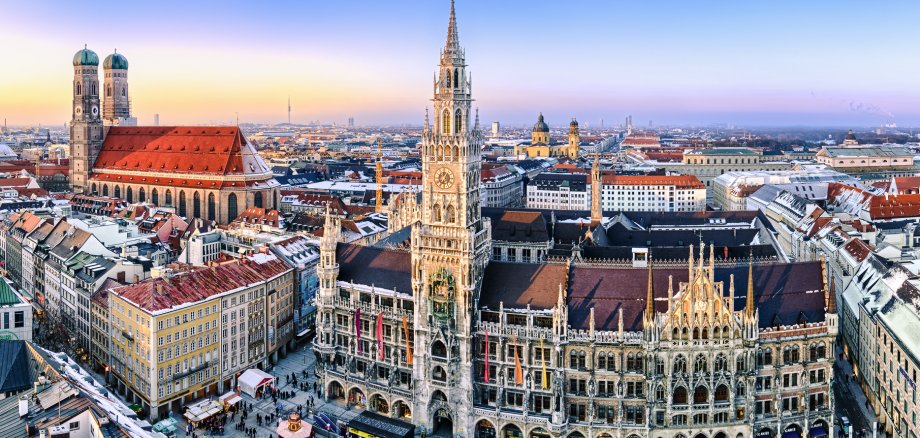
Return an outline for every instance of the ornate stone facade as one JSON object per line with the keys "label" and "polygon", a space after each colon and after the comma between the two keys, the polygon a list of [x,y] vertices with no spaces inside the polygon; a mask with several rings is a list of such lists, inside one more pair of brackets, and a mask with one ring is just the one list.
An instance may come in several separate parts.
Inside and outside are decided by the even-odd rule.
{"label": "ornate stone facade", "polygon": [[[443,51],[434,100],[435,124],[426,121],[421,148],[423,160],[423,190],[417,204],[413,195],[401,196],[399,208],[391,207],[411,229],[410,251],[340,243],[338,219],[327,211],[318,270],[317,371],[326,398],[411,421],[435,436],[486,437],[728,438],[833,435],[833,405],[830,387],[837,322],[820,263],[742,262],[724,257],[717,263],[714,246],[691,248],[684,265],[649,263],[647,269],[582,259],[574,254],[568,259],[539,258],[533,263],[489,262],[492,240],[489,217],[482,217],[479,201],[479,126],[468,123],[472,99],[452,4],[447,44]],[[596,205],[590,217],[600,227],[604,220]]]}

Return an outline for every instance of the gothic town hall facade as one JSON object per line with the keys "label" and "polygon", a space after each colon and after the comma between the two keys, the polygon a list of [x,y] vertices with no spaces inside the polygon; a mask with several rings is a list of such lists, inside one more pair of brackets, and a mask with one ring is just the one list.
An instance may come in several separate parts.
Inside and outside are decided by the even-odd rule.
{"label": "gothic town hall facade", "polygon": [[[430,435],[465,437],[670,438],[803,437],[833,436],[832,368],[837,321],[833,290],[821,262],[796,263],[759,259],[720,259],[714,246],[701,242],[688,250],[682,262],[648,260],[645,267],[579,257],[548,257],[532,264],[491,261],[494,228],[480,207],[480,151],[482,143],[478,117],[472,114],[471,85],[452,4],[446,45],[441,53],[431,120],[426,116],[420,149],[424,176],[417,211],[407,230],[407,249],[341,244],[337,219],[328,213],[320,250],[317,336],[313,342],[325,398],[412,422]],[[608,217],[591,225],[605,227]]]}

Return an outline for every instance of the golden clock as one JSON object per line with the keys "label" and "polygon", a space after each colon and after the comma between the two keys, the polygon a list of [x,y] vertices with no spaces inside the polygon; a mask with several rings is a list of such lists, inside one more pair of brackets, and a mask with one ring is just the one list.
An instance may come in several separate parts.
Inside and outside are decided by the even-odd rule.
{"label": "golden clock", "polygon": [[446,168],[440,168],[435,175],[434,181],[437,186],[442,189],[448,189],[452,186],[454,178],[453,174],[450,169]]}

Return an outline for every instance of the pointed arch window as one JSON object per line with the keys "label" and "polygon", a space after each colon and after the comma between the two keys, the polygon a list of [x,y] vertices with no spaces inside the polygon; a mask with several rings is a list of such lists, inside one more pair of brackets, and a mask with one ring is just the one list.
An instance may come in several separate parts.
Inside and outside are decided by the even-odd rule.
{"label": "pointed arch window", "polygon": [[82,85],[79,83],[77,83],[76,86],[76,95],[80,96],[81,94],[82,96]]}
{"label": "pointed arch window", "polygon": [[261,192],[256,192],[254,195],[254,203],[253,201],[254,206],[261,208],[263,207],[263,196]]}
{"label": "pointed arch window", "polygon": [[138,201],[142,203],[146,201],[146,193],[144,188],[140,188],[139,191]]}
{"label": "pointed arch window", "polygon": [[237,197],[235,193],[231,193],[228,197],[228,204],[227,208],[228,214],[228,222],[234,220],[238,215]]}
{"label": "pointed arch window", "polygon": [[128,203],[133,203],[134,201],[133,193],[133,189],[129,186],[126,190],[126,199]]}
{"label": "pointed arch window", "polygon": [[457,69],[455,70],[454,71],[454,86],[455,88],[459,88],[459,70]]}
{"label": "pointed arch window", "polygon": [[207,207],[207,211],[208,219],[213,221],[215,218],[216,207],[215,202],[215,197],[213,193],[208,194]]}
{"label": "pointed arch window", "polygon": [[108,197],[109,195],[109,189],[107,185],[103,185],[102,190],[102,194],[103,196]]}
{"label": "pointed arch window", "polygon": [[107,97],[112,95],[112,91],[111,86],[107,86],[109,87],[106,87],[106,95]]}
{"label": "pointed arch window", "polygon": [[153,188],[151,192],[151,203],[155,205],[159,206],[159,201],[158,192],[156,188]]}
{"label": "pointed arch window", "polygon": [[449,110],[445,109],[442,116],[442,131],[444,134],[448,134],[451,132],[450,129],[450,114]]}
{"label": "pointed arch window", "polygon": [[201,197],[200,193],[196,191],[193,195],[193,215],[196,219],[202,217],[201,212]]}
{"label": "pointed arch window", "polygon": [[114,197],[120,199],[121,199],[121,191],[120,187],[116,185],[114,188]]}
{"label": "pointed arch window", "polygon": [[462,110],[461,109],[457,109],[455,115],[454,132],[458,133],[462,132],[463,126]]}
{"label": "pointed arch window", "polygon": [[447,88],[451,88],[452,87],[451,78],[451,70],[448,69],[446,73],[446,86]]}
{"label": "pointed arch window", "polygon": [[121,90],[121,96],[124,97],[126,96],[126,89],[123,87]]}
{"label": "pointed arch window", "polygon": [[171,190],[167,189],[165,193],[165,206],[169,206],[170,208],[173,204],[173,202]]}
{"label": "pointed arch window", "polygon": [[179,196],[179,201],[178,199],[179,204],[178,208],[179,212],[179,215],[185,217],[187,216],[186,197],[184,191],[180,191]]}

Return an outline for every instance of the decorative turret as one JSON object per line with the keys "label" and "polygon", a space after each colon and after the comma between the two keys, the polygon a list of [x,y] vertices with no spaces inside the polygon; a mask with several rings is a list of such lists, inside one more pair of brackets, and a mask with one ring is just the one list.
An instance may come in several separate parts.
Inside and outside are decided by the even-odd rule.
{"label": "decorative turret", "polygon": [[579,155],[580,149],[580,142],[579,125],[576,119],[572,118],[569,127],[568,142],[566,155],[571,159],[577,159]]}
{"label": "decorative turret", "polygon": [[375,169],[376,188],[375,201],[375,211],[379,213],[383,211],[383,177],[382,154],[382,141],[381,137],[378,137],[377,146],[377,159]]}
{"label": "decorative turret", "polygon": [[599,158],[596,152],[592,167],[591,176],[591,224],[592,228],[601,225],[603,221],[602,202],[602,177],[599,164]]}
{"label": "decorative turret", "polygon": [[753,255],[752,251],[749,260],[748,279],[746,295],[745,314],[748,319],[753,319],[755,312],[755,305],[754,296],[755,292],[754,288],[753,271]]}
{"label": "decorative turret", "polygon": [[649,253],[647,267],[648,275],[647,293],[645,315],[644,313],[645,321],[647,326],[654,322],[655,314],[653,280],[653,269],[651,257]]}

